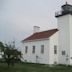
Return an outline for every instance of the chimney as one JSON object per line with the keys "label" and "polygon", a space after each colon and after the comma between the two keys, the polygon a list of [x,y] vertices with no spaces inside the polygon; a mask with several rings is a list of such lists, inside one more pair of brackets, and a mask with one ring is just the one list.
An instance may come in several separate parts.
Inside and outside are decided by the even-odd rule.
{"label": "chimney", "polygon": [[40,31],[40,27],[36,26],[34,26],[33,29],[33,33],[36,33]]}

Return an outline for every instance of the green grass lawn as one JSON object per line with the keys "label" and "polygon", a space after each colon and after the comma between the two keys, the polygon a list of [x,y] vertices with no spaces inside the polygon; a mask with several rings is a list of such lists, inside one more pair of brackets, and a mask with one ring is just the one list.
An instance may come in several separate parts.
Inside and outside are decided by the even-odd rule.
{"label": "green grass lawn", "polygon": [[72,67],[60,66],[49,67],[48,65],[44,65],[36,64],[27,64],[25,63],[21,64],[23,63],[15,64],[15,66],[13,68],[11,65],[9,69],[6,64],[0,63],[0,72],[72,72]]}

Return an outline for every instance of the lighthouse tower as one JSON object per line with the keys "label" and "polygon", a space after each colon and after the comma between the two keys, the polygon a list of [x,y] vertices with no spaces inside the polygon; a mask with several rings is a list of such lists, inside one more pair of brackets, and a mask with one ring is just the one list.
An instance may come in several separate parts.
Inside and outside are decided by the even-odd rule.
{"label": "lighthouse tower", "polygon": [[59,50],[58,61],[59,64],[67,64],[72,65],[72,5],[66,3],[65,5],[61,6],[61,8],[62,10],[58,12],[55,13],[55,17],[57,18],[58,22],[59,38],[58,40],[59,44],[58,42],[59,46]]}

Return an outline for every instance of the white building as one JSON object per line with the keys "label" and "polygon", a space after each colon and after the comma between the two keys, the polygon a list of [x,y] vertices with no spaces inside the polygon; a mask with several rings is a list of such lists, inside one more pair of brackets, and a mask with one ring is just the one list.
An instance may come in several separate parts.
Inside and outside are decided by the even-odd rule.
{"label": "white building", "polygon": [[[23,50],[23,55],[24,61],[35,63],[49,64],[52,64],[57,62],[58,61],[57,57],[58,59],[57,54],[57,48],[58,44],[57,39],[58,41],[57,37],[58,33],[56,32],[59,30],[55,29],[49,30],[47,31],[39,32],[39,27],[35,26],[34,29],[34,33],[29,37],[22,41],[23,43],[23,48],[22,52]],[[54,50],[54,46],[55,48],[55,53]]]}
{"label": "white building", "polygon": [[72,27],[71,29],[72,25],[72,5],[70,5],[66,3],[66,4],[61,7],[62,9],[62,11],[56,13],[55,17],[58,19],[58,29],[53,29],[41,32],[39,31],[40,27],[35,26],[34,29],[34,33],[30,36],[22,41],[23,46],[22,50],[23,54],[23,59],[24,57],[23,61],[25,61],[33,63],[49,64],[67,64],[72,65]]}
{"label": "white building", "polygon": [[57,13],[56,12],[56,17],[58,20],[58,24],[59,36],[58,41],[59,47],[58,45],[59,49],[58,55],[59,53],[58,58],[58,63],[61,64],[67,64],[72,65],[72,5],[70,5],[66,3],[66,4],[61,7],[62,9],[62,11]]}

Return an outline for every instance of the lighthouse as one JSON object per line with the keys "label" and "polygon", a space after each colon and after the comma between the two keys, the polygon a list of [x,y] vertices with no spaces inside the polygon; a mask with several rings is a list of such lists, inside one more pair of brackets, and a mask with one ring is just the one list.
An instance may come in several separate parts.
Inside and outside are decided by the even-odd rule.
{"label": "lighthouse", "polygon": [[67,64],[72,65],[72,5],[68,4],[67,5],[67,1],[66,4],[61,6],[61,11],[55,13],[55,17],[57,18],[58,28],[59,32],[58,39],[59,49],[58,52],[59,50],[58,57],[58,63],[61,64]]}

